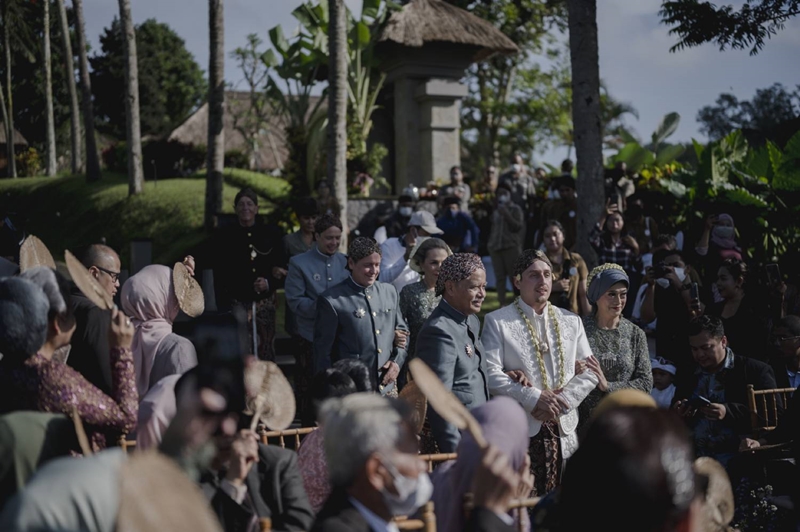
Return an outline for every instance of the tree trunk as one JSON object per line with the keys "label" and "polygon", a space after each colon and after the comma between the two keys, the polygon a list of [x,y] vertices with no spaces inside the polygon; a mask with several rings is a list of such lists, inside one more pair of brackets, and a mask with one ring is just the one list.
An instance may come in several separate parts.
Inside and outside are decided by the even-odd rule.
{"label": "tree trunk", "polygon": [[64,51],[64,62],[69,93],[70,97],[71,143],[71,170],[74,175],[83,171],[83,166],[80,113],[75,78],[75,72],[73,58],[73,54],[68,21],[64,0],[56,0],[61,29],[62,43]]}
{"label": "tree trunk", "polygon": [[[12,89],[12,78],[11,71],[12,69],[10,45],[10,29],[8,24],[6,24],[7,16],[3,17],[3,31],[5,58],[6,74],[6,116],[7,120],[6,125],[6,131],[8,162],[8,176],[15,178],[17,177],[16,163],[14,145],[15,134]],[[8,8],[6,5],[6,12]]]}
{"label": "tree trunk", "polygon": [[130,0],[119,0],[120,18],[123,34],[123,46],[125,57],[125,72],[126,90],[125,99],[126,121],[126,133],[128,156],[129,195],[140,194],[143,190],[144,175],[143,175],[139,104],[138,72],[136,38],[131,12]]}
{"label": "tree trunk", "polygon": [[85,31],[85,24],[83,12],[83,0],[73,0],[76,22],[77,42],[78,48],[82,98],[86,152],[86,179],[90,182],[101,180],[101,174],[96,142],[90,77],[88,68],[87,49]]}
{"label": "tree trunk", "polygon": [[576,251],[582,255],[591,264],[596,262],[596,256],[588,241],[590,232],[598,220],[604,205],[604,191],[603,168],[598,39],[596,12],[596,0],[568,0],[570,53],[572,74],[572,101],[574,138],[576,151],[578,176],[577,183],[578,203]]}
{"label": "tree trunk", "polygon": [[[5,99],[4,90],[0,82],[0,116],[2,116],[3,123],[3,127],[5,131],[6,139],[14,137],[8,135],[8,117],[6,103]],[[6,172],[6,177],[10,177],[10,167],[11,166],[7,165]],[[8,155],[8,147],[13,144],[6,141],[7,151],[7,157]]]}
{"label": "tree trunk", "polygon": [[330,56],[329,81],[327,177],[334,187],[336,198],[340,205],[343,230],[341,245],[346,250],[349,230],[347,222],[347,198],[346,129],[348,67],[346,25],[346,9],[343,0],[329,0],[329,44]]}
{"label": "tree trunk", "polygon": [[222,210],[222,200],[224,157],[224,75],[224,0],[209,0],[209,23],[210,45],[209,64],[208,133],[207,175],[205,213],[205,226],[207,230],[214,229],[216,216]]}
{"label": "tree trunk", "polygon": [[43,0],[44,16],[43,46],[44,58],[45,84],[46,114],[46,142],[47,148],[46,175],[51,177],[56,175],[57,170],[56,155],[56,145],[54,123],[51,65],[50,34],[50,0]]}

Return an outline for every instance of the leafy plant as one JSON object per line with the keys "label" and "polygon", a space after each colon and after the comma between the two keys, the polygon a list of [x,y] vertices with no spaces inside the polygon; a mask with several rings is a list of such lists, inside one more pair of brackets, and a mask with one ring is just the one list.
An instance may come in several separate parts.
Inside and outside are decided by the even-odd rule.
{"label": "leafy plant", "polygon": [[669,144],[665,142],[678,128],[680,121],[679,113],[672,112],[664,116],[656,129],[651,135],[651,142],[644,146],[631,134],[623,128],[618,131],[625,144],[612,159],[613,163],[625,162],[628,168],[634,171],[638,171],[648,167],[659,167],[671,164],[684,153],[684,146],[677,144]]}
{"label": "leafy plant", "polygon": [[41,172],[41,158],[38,151],[33,147],[29,147],[16,154],[16,163],[17,161],[19,175],[31,177],[39,175]]}

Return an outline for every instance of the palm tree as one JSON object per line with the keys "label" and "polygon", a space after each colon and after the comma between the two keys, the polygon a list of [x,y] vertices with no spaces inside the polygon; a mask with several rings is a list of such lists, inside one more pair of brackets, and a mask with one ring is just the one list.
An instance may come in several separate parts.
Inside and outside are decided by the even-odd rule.
{"label": "palm tree", "polygon": [[574,138],[576,150],[577,170],[580,177],[577,181],[578,206],[576,251],[593,264],[595,254],[588,241],[590,233],[604,206],[604,191],[602,145],[603,141],[601,117],[597,19],[597,9],[596,0],[567,0],[569,23],[569,36],[572,78],[572,103]]}
{"label": "palm tree", "polygon": [[74,68],[72,47],[69,27],[64,0],[56,0],[61,29],[64,63],[70,99],[71,125],[71,170],[73,174],[79,173],[83,170],[82,157],[81,128],[79,108]]}
{"label": "palm tree", "polygon": [[348,62],[346,24],[346,9],[343,0],[328,0],[329,8],[329,46],[330,54],[328,122],[328,147],[327,170],[328,180],[334,184],[335,194],[341,208],[341,220],[343,227],[342,247],[346,249],[348,232],[347,221],[347,196],[346,137]]}
{"label": "palm tree", "polygon": [[209,28],[210,44],[209,67],[208,129],[207,179],[206,188],[205,217],[205,226],[208,231],[214,228],[216,214],[222,209],[222,199],[224,156],[224,92],[225,88],[224,77],[224,0],[209,0]]}
{"label": "palm tree", "polygon": [[77,42],[79,50],[81,87],[86,149],[86,179],[90,182],[101,180],[101,174],[98,154],[96,144],[90,79],[88,67],[87,50],[85,31],[85,22],[83,12],[83,0],[73,0],[73,4],[76,18]]}
{"label": "palm tree", "polygon": [[47,151],[46,176],[55,176],[56,172],[56,147],[53,106],[51,64],[50,35],[50,0],[43,0],[44,16],[43,46],[44,60],[45,84],[46,116],[46,137]]}
{"label": "palm tree", "polygon": [[141,194],[143,187],[142,149],[140,123],[137,55],[135,31],[132,19],[130,0],[119,0],[120,14],[120,21],[123,33],[123,41],[125,57],[125,65],[126,93],[125,98],[126,120],[126,133],[128,153],[129,195]]}

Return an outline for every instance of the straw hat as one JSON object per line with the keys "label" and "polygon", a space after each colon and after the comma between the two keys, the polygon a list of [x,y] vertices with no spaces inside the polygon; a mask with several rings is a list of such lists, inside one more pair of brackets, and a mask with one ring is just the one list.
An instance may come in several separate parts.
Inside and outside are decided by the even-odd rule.
{"label": "straw hat", "polygon": [[257,361],[248,367],[245,373],[245,389],[256,395],[248,395],[246,402],[246,414],[255,416],[254,422],[259,420],[272,430],[284,430],[292,424],[296,413],[296,406],[294,393],[290,384],[277,364],[267,361]]}
{"label": "straw hat", "polygon": [[413,380],[405,385],[399,395],[399,399],[404,401],[414,409],[414,416],[415,434],[420,434],[423,428],[427,412],[427,400],[425,396]]}
{"label": "straw hat", "polygon": [[117,521],[117,532],[141,532],[157,530],[168,530],[172,532],[223,532],[219,524],[200,488],[181,471],[174,461],[156,452],[140,452],[132,455],[122,464],[120,475],[120,506]]}
{"label": "straw hat", "polygon": [[97,281],[88,270],[68,249],[65,253],[65,259],[71,279],[84,295],[97,306],[102,309],[108,310],[112,310],[114,306],[112,297]]}
{"label": "straw hat", "polygon": [[20,249],[20,271],[24,271],[34,267],[44,266],[55,270],[56,265],[52,255],[42,241],[37,237],[33,235],[29,235],[22,243]]}
{"label": "straw hat", "polygon": [[181,310],[190,317],[196,317],[201,315],[204,311],[204,295],[202,289],[183,263],[177,262],[173,268],[173,280],[174,290]]}
{"label": "straw hat", "polygon": [[618,408],[631,407],[657,408],[657,404],[651,395],[639,390],[631,389],[623,389],[611,393],[601,400],[592,412],[591,419],[596,419],[604,412]]}

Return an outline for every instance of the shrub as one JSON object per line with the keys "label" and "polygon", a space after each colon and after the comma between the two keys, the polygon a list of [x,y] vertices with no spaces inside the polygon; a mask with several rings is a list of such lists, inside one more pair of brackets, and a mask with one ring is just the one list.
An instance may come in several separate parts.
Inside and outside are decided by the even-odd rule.
{"label": "shrub", "polygon": [[224,158],[224,166],[227,168],[233,168],[249,170],[250,168],[250,161],[248,155],[240,150],[230,150],[225,153]]}
{"label": "shrub", "polygon": [[41,168],[41,159],[37,150],[32,147],[28,147],[15,155],[18,175],[23,176],[35,176],[40,174]]}
{"label": "shrub", "polygon": [[147,143],[143,148],[143,162],[145,178],[148,179],[174,177],[184,177],[194,174],[205,165],[207,152],[205,145],[197,146],[189,145],[176,141],[157,140]]}
{"label": "shrub", "polygon": [[114,172],[126,174],[128,170],[128,162],[127,143],[124,141],[119,141],[109,146],[101,152],[101,156],[104,167],[108,170]]}

